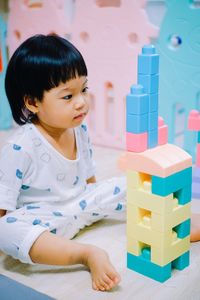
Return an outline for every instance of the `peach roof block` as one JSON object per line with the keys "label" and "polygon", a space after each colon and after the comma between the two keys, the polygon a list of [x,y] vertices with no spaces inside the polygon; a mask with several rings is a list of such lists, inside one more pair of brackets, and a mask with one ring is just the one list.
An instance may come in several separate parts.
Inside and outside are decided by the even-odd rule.
{"label": "peach roof block", "polygon": [[128,170],[132,170],[149,174],[161,177],[166,177],[178,172],[184,169],[192,166],[192,159],[190,155],[186,152],[180,148],[174,145],[170,144],[165,144],[145,151],[140,153],[128,152],[123,153],[120,158],[118,164],[120,169],[124,171]]}

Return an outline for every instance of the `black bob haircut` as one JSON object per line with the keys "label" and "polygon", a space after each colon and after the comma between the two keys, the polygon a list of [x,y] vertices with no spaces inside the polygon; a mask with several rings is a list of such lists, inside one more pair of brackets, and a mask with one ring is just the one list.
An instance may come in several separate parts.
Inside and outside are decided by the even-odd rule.
{"label": "black bob haircut", "polygon": [[48,91],[53,88],[58,86],[61,82],[65,83],[65,82],[78,76],[87,76],[87,68],[81,54],[70,42],[63,38],[55,35],[36,35],[29,38],[20,45],[14,53],[8,64],[5,80],[5,89],[14,119],[17,124],[22,125],[38,117],[35,116],[25,108],[24,99],[25,96],[42,101],[44,91]]}

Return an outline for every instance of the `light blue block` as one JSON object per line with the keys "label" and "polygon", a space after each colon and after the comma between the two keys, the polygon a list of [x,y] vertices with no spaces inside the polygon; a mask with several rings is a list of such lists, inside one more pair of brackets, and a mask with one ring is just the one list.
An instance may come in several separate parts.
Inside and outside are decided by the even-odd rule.
{"label": "light blue block", "polygon": [[159,111],[158,110],[158,94],[156,93],[152,93],[154,94],[149,94],[149,112]]}
{"label": "light blue block", "polygon": [[130,94],[127,95],[126,100],[126,110],[127,114],[143,114],[148,113],[149,109],[149,99],[147,94],[145,94],[144,89],[141,85],[132,85],[131,88]]}
{"label": "light blue block", "polygon": [[149,124],[148,127],[148,131],[150,131],[156,129],[158,130],[158,112],[157,111],[149,113],[148,124]]}
{"label": "light blue block", "polygon": [[127,254],[127,266],[128,268],[141,274],[151,278],[155,280],[160,282],[164,282],[165,281],[171,277],[171,263],[168,264],[162,267],[156,264],[155,264],[141,256],[136,256],[132,254],[128,253]]}
{"label": "light blue block", "polygon": [[188,251],[186,252],[182,255],[176,259],[172,262],[172,268],[179,269],[177,270],[182,270],[188,266],[189,266],[190,260],[190,252]]}
{"label": "light blue block", "polygon": [[184,187],[187,186],[191,185],[192,181],[192,168],[191,167],[187,168],[182,171],[176,173],[164,178],[152,175],[152,193],[155,194],[162,196],[166,196],[170,194],[178,191]]}
{"label": "light blue block", "polygon": [[138,57],[138,74],[157,74],[159,69],[159,56],[156,52],[154,45],[145,45],[142,49],[142,55],[141,53]]}
{"label": "light blue block", "polygon": [[178,238],[182,239],[188,236],[189,235],[190,235],[191,219],[188,219],[186,220],[180,224],[173,228],[173,230],[175,230],[177,234]]}
{"label": "light blue block", "polygon": [[7,64],[6,45],[6,26],[4,20],[3,20],[0,15],[0,44],[2,57],[3,65],[3,70],[4,71],[0,72],[0,129],[8,129],[11,127],[12,123],[12,116],[9,104],[6,96],[4,84],[5,79],[5,75]]}
{"label": "light blue block", "polygon": [[179,190],[175,192],[174,193],[174,197],[178,199],[179,206],[180,205],[184,205],[190,202],[192,197],[192,193],[191,184],[190,184],[186,186],[185,186]]}
{"label": "light blue block", "polygon": [[156,146],[157,146],[158,142],[158,131],[157,129],[153,129],[155,130],[148,131],[148,148],[152,148]]}
{"label": "light blue block", "polygon": [[197,143],[200,143],[200,131],[198,131],[197,136]]}
{"label": "light blue block", "polygon": [[158,74],[148,75],[138,74],[138,84],[142,85],[144,88],[146,93],[158,93],[159,78]]}
{"label": "light blue block", "polygon": [[147,132],[148,128],[148,114],[137,115],[129,114],[126,117],[126,130],[127,132],[136,133],[140,133]]}

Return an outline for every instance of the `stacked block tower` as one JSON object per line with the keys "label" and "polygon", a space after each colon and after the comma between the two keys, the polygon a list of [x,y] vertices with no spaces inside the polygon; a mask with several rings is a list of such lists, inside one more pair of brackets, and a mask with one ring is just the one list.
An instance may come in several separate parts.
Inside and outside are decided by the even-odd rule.
{"label": "stacked block tower", "polygon": [[191,194],[192,160],[190,155],[178,147],[167,143],[167,127],[164,123],[163,119],[158,118],[158,104],[159,58],[153,45],[143,46],[142,53],[138,59],[138,84],[131,87],[131,93],[127,96],[126,115],[127,120],[126,127],[127,127],[126,138],[127,151],[123,153],[119,160],[119,165],[121,169],[126,171],[127,175],[127,264],[128,268],[158,281],[163,282],[171,277],[171,273],[172,267],[181,270],[189,265],[190,229],[190,210]]}
{"label": "stacked block tower", "polygon": [[189,115],[188,122],[188,126],[189,130],[196,131],[197,133],[197,140],[196,159],[196,165],[194,169],[192,181],[192,196],[195,198],[199,198],[200,200],[200,112],[196,110],[192,110]]}

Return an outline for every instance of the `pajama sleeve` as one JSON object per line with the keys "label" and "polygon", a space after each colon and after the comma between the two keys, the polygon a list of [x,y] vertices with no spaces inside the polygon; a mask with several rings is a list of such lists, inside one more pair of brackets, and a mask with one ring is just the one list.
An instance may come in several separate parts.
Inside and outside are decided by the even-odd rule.
{"label": "pajama sleeve", "polygon": [[4,209],[10,211],[15,210],[17,206],[17,201],[24,177],[30,165],[31,160],[27,153],[23,151],[22,147],[20,145],[12,144],[7,144],[0,150],[0,209]]}
{"label": "pajama sleeve", "polygon": [[91,141],[89,136],[88,127],[86,124],[82,124],[80,127],[80,131],[81,143],[82,152],[84,160],[86,181],[87,180],[93,176],[95,176],[96,166],[95,168],[95,163],[93,159],[93,151]]}

